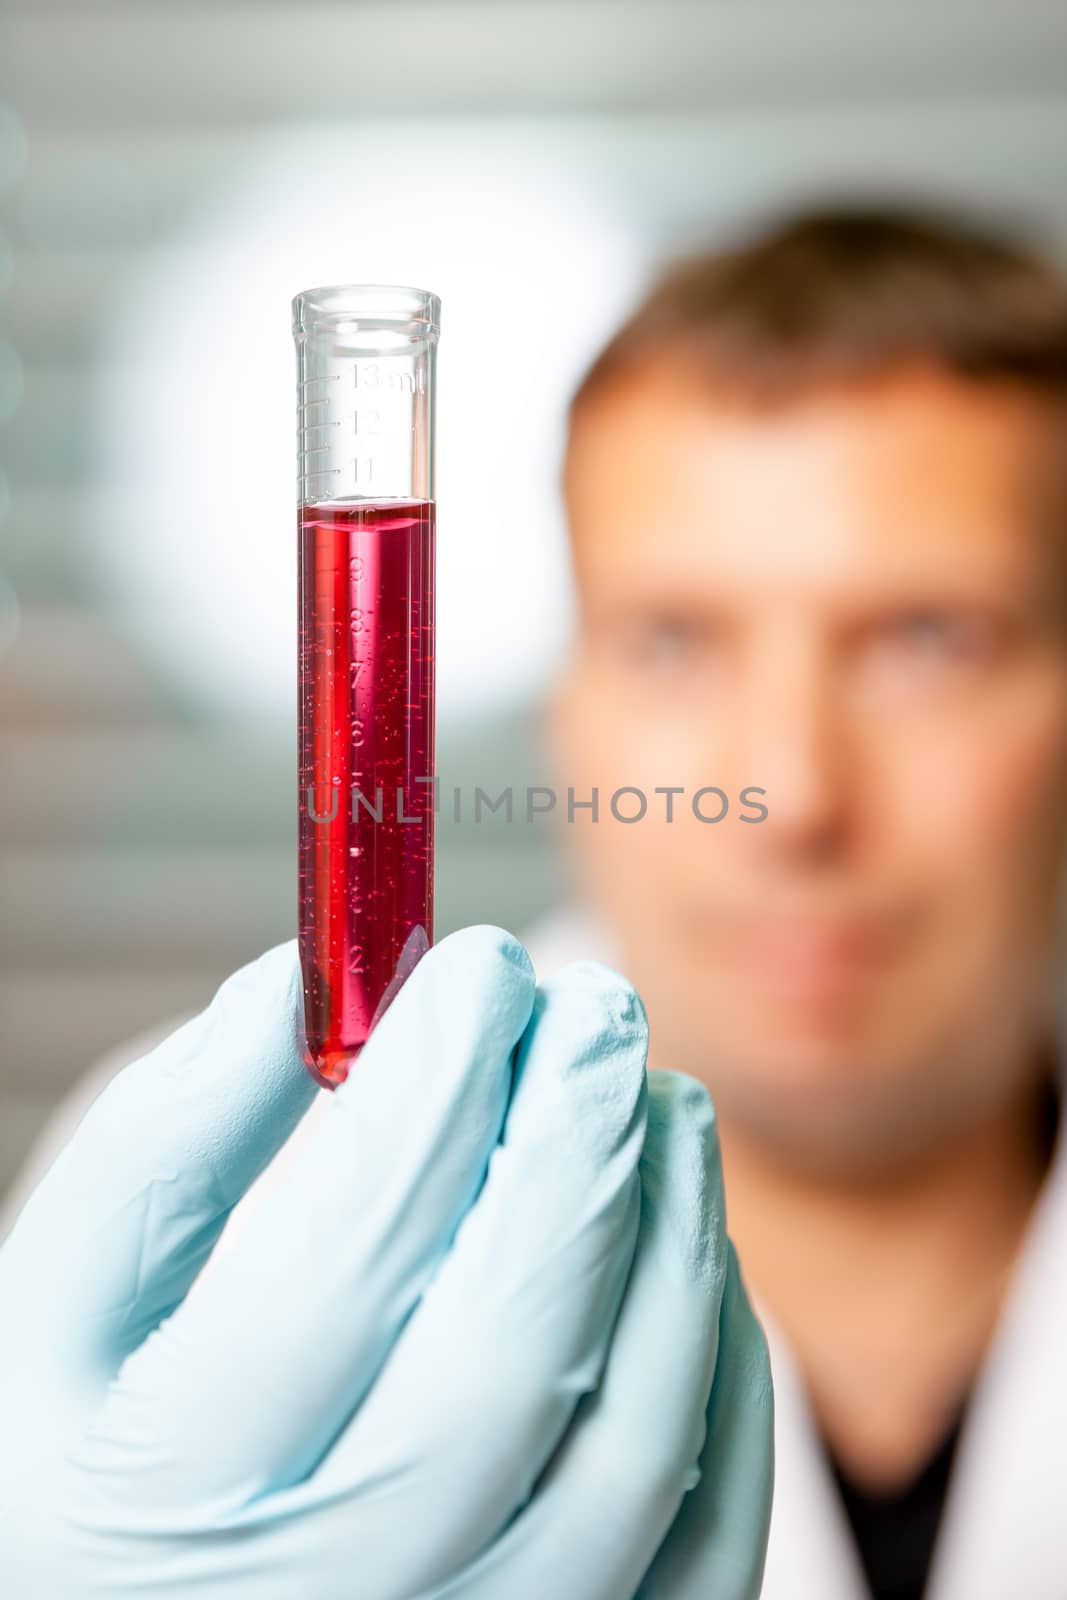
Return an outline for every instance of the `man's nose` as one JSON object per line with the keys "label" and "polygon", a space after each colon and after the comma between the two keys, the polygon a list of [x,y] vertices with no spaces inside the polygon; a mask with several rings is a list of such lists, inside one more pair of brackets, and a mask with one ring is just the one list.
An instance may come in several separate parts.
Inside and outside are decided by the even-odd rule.
{"label": "man's nose", "polygon": [[738,786],[755,785],[765,790],[766,819],[751,830],[763,846],[821,852],[839,845],[850,815],[854,746],[830,654],[810,640],[779,641],[753,657],[744,675],[732,713],[731,768]]}

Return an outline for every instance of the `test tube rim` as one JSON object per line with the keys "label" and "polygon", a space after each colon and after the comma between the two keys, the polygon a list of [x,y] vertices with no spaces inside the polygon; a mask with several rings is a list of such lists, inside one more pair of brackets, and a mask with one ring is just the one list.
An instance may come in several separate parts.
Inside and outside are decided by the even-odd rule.
{"label": "test tube rim", "polygon": [[408,285],[373,283],[343,283],[317,286],[300,292],[292,300],[294,337],[298,340],[312,336],[316,327],[329,327],[340,321],[362,321],[369,326],[381,323],[388,325],[408,324],[425,330],[422,337],[435,341],[440,335],[441,298],[431,291]]}

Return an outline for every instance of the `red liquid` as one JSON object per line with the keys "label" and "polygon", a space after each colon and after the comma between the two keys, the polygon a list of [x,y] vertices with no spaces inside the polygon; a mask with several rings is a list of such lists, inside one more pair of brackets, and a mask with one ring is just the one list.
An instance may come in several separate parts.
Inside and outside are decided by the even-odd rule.
{"label": "red liquid", "polygon": [[[435,518],[433,502],[396,500],[304,506],[299,521],[299,947],[303,978],[307,1066],[320,1083],[333,1087],[342,1082],[376,1022],[433,939],[434,796],[432,782],[435,750],[434,645]],[[352,815],[354,790],[366,797]]]}

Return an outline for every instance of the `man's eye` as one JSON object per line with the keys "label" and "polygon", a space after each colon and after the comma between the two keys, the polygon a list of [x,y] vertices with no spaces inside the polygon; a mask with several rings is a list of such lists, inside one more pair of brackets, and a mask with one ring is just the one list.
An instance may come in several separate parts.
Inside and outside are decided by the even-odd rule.
{"label": "man's eye", "polygon": [[981,630],[968,621],[945,613],[933,612],[912,612],[894,619],[885,631],[884,639],[891,644],[917,650],[925,655],[951,657],[966,655],[981,644]]}
{"label": "man's eye", "polygon": [[637,624],[627,631],[626,640],[627,653],[642,664],[652,667],[665,668],[680,665],[695,656],[701,644],[701,632],[694,625],[681,618],[661,617]]}

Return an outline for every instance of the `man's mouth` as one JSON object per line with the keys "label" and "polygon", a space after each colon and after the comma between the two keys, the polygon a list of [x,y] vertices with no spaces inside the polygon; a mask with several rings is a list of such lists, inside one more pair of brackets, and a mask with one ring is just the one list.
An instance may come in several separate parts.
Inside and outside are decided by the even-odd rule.
{"label": "man's mouth", "polygon": [[697,916],[694,932],[699,942],[726,970],[770,988],[803,991],[824,991],[852,985],[881,971],[899,951],[905,931],[905,917],[888,913],[828,917],[792,913],[775,916],[762,909],[758,914],[729,914],[719,917]]}

